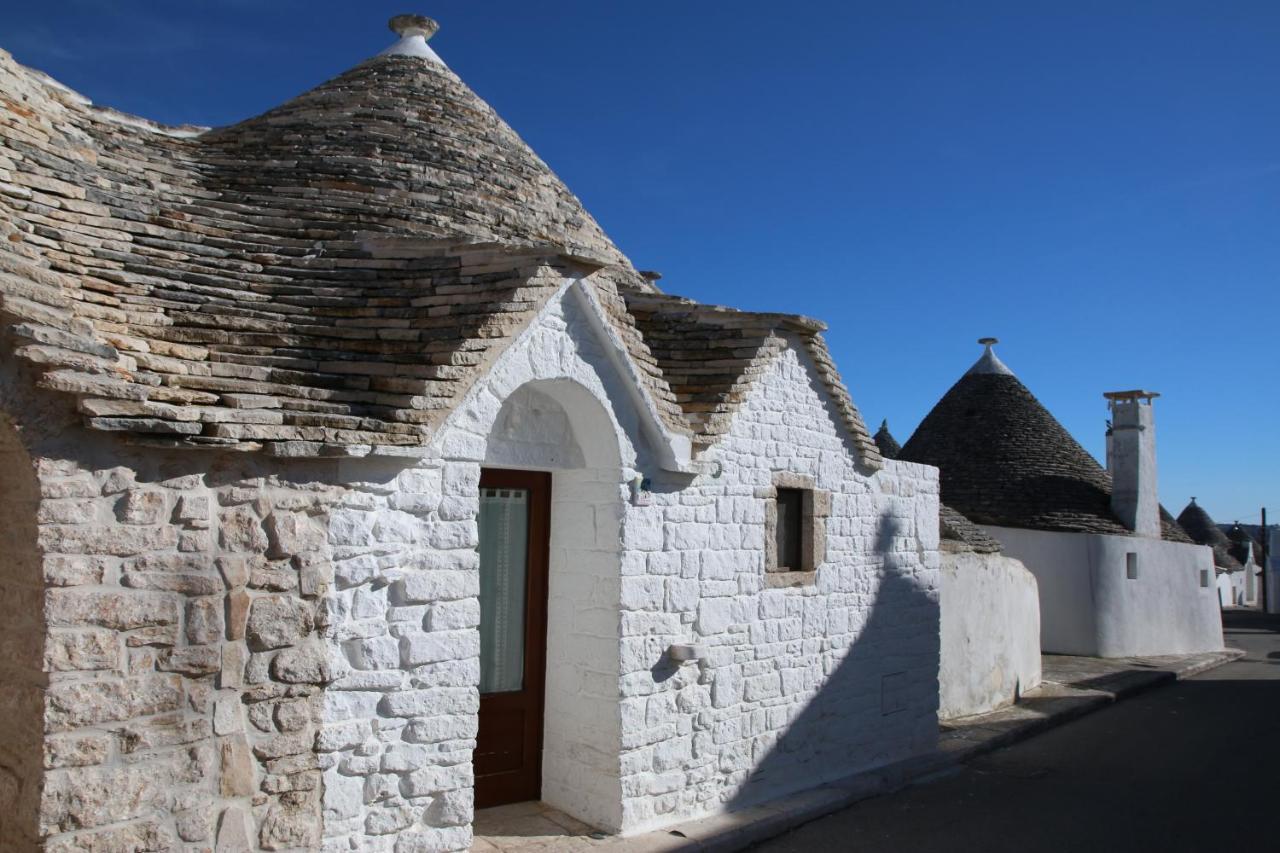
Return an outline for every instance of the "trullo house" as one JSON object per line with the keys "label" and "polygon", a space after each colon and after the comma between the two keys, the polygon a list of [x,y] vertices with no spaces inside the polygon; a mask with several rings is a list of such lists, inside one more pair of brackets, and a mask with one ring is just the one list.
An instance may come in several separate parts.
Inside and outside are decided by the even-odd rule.
{"label": "trullo house", "polygon": [[225,128],[166,127],[100,107],[0,52],[0,711],[0,834],[11,848],[51,850],[466,850],[477,807],[537,798],[608,832],[631,832],[761,799],[930,751],[935,746],[939,656],[937,471],[881,457],[829,356],[817,320],[704,305],[664,294],[631,266],[562,182],[429,48],[430,19],[400,16],[392,48],[264,115]]}
{"label": "trullo house", "polygon": [[995,338],[983,338],[984,354],[942,397],[903,447],[898,458],[939,467],[942,501],[979,525],[1035,576],[1039,596],[1041,649],[1045,652],[1110,657],[1193,653],[1222,649],[1223,642],[1212,550],[1195,544],[1158,502],[1153,393],[1139,390],[1107,393],[1111,423],[1107,433],[1107,468],[1103,468],[1059,423],[994,352]]}

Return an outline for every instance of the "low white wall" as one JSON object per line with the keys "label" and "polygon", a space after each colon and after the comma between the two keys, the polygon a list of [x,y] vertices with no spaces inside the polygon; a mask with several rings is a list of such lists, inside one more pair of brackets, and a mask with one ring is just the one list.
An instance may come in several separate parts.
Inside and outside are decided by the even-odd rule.
{"label": "low white wall", "polygon": [[[1222,649],[1221,617],[1210,548],[1138,537],[1044,531],[989,526],[984,528],[1004,545],[1006,555],[1020,559],[1035,576],[1039,586],[1041,613],[1041,645],[1043,652],[1111,657],[1192,653]],[[1137,577],[1128,577],[1127,556],[1130,552],[1137,556]]]}
{"label": "low white wall", "polygon": [[1244,572],[1234,572],[1228,573],[1224,572],[1217,575],[1216,584],[1220,605],[1224,607],[1244,604]]}
{"label": "low white wall", "polygon": [[999,554],[945,553],[941,555],[940,605],[941,609],[940,718],[945,719],[983,713],[1013,703],[1022,693],[1039,685],[1041,680],[1040,617],[1036,578],[1022,563]]}

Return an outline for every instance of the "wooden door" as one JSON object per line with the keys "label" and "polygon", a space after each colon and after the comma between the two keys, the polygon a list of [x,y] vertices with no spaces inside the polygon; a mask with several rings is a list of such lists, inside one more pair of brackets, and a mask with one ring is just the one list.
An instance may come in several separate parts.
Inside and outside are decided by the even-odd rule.
{"label": "wooden door", "polygon": [[483,469],[480,482],[481,691],[477,745],[474,755],[476,808],[480,808],[540,798],[546,647],[547,591],[551,473]]}

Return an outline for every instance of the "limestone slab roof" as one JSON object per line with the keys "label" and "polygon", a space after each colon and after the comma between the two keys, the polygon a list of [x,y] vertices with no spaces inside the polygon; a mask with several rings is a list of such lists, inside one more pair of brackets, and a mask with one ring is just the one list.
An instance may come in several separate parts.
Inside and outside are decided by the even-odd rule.
{"label": "limestone slab roof", "polygon": [[962,546],[961,550],[965,549],[984,554],[998,553],[1003,550],[1002,545],[985,531],[962,514],[943,503],[940,507],[940,537],[944,543],[958,544]]}
{"label": "limestone slab roof", "polygon": [[[311,455],[418,447],[567,277],[583,277],[664,427],[707,446],[723,433],[752,376],[795,334],[809,351],[866,466],[877,467],[880,458],[830,358],[816,321],[776,314],[751,314],[664,297],[637,272],[560,180],[496,114],[432,53],[396,48],[256,118],[217,130],[166,127],[99,107],[0,51],[0,326],[12,355],[33,368],[41,387],[73,396],[91,428],[125,433],[151,443]],[[677,328],[709,360],[693,365],[670,333]]]}
{"label": "limestone slab roof", "polygon": [[878,469],[881,456],[835,367],[821,334],[827,326],[817,320],[799,315],[742,311],[722,306],[705,304],[673,295],[653,292],[625,291],[624,298],[680,408],[695,431],[695,441],[708,446],[728,430],[733,413],[746,396],[753,382],[765,369],[768,363],[787,346],[788,336],[797,336],[803,343],[850,436],[864,465]]}
{"label": "limestone slab roof", "polygon": [[1215,566],[1226,571],[1241,569],[1242,565],[1231,552],[1232,542],[1215,523],[1206,511],[1193,498],[1177,517],[1177,522],[1197,544],[1208,546],[1213,550]]}
{"label": "limestone slab roof", "polygon": [[[1034,529],[1125,535],[1131,534],[1110,509],[1111,482],[1109,474],[1062,426],[1011,371],[990,369],[994,356],[985,353],[974,368],[964,375],[937,403],[903,447],[898,459],[937,466],[940,470],[942,500],[975,523]],[[1192,541],[1162,507],[1163,538],[1173,541]]]}

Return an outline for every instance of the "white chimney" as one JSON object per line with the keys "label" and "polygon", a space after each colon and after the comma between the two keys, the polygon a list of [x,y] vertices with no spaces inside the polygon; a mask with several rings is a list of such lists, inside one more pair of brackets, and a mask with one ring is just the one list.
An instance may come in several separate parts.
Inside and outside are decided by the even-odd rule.
{"label": "white chimney", "polygon": [[1112,478],[1111,509],[1121,521],[1137,535],[1158,538],[1162,535],[1158,496],[1153,406],[1152,401],[1160,394],[1141,390],[1104,393],[1111,412],[1111,423],[1107,440],[1107,466]]}

